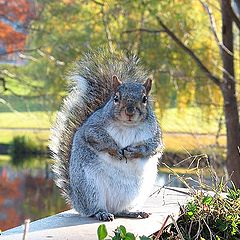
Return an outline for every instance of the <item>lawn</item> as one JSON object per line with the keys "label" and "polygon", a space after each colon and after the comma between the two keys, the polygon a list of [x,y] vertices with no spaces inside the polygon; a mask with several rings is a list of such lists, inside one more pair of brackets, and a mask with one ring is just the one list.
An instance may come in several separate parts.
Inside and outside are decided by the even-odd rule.
{"label": "lawn", "polygon": [[[162,128],[163,132],[201,133],[209,133],[216,134],[218,127],[218,122],[214,119],[206,120],[203,115],[199,108],[189,108],[184,111],[180,111],[174,107],[169,109],[165,110],[163,116],[158,118]],[[0,128],[49,128],[54,120],[56,114],[40,111],[36,111],[34,112],[0,112]],[[160,115],[156,110],[157,116],[161,116]]]}
{"label": "lawn", "polygon": [[[213,146],[216,142],[215,136],[213,135],[197,135],[177,134],[176,134],[167,133],[163,134],[163,141],[165,146],[167,150],[179,152],[194,150],[198,149],[201,153],[202,150],[204,153],[211,152],[213,149],[212,145]],[[226,144],[226,138],[225,136],[221,136],[218,142],[221,147],[224,147]]]}
{"label": "lawn", "polygon": [[[0,112],[0,128],[49,128],[51,125],[52,120],[50,120],[54,118],[53,114],[48,114],[48,112]],[[0,141],[1,143],[1,139],[0,137]]]}
{"label": "lawn", "polygon": [[42,143],[47,145],[49,137],[49,132],[48,130],[44,131],[34,130],[30,131],[26,130],[11,130],[7,129],[7,130],[0,129],[0,143],[5,143],[7,144],[11,142],[14,137],[19,136],[27,136],[32,139],[36,142]]}
{"label": "lawn", "polygon": [[0,155],[0,166],[3,165],[11,160],[10,156],[8,155]]}
{"label": "lawn", "polygon": [[[215,144],[215,135],[197,135],[193,133],[216,133],[218,125],[216,121],[205,121],[199,108],[190,108],[181,113],[177,108],[172,108],[165,111],[162,118],[158,118],[163,131],[163,138],[166,149],[173,151],[184,151],[196,149],[203,149],[210,145]],[[46,144],[49,137],[49,130],[41,131],[36,130],[39,128],[48,129],[52,124],[55,114],[51,114],[44,112],[37,111],[35,112],[0,112],[0,129],[0,139],[0,143],[10,143],[14,136],[19,136],[26,135],[38,141],[43,142]],[[225,137],[221,136],[219,142],[223,147],[225,144]],[[37,128],[34,130],[24,130],[24,128]],[[3,128],[21,128],[17,130],[7,129]],[[186,135],[181,133],[191,133]]]}
{"label": "lawn", "polygon": [[[212,112],[211,114],[213,115],[208,115],[208,120],[206,116],[208,114],[204,113],[203,113],[201,109],[196,107],[190,107],[184,110],[180,110],[176,108],[170,108],[164,111],[162,117],[160,117],[160,113],[157,109],[156,111],[159,121],[163,130],[163,132],[171,132],[194,133],[205,133],[210,134],[208,133],[215,134],[218,130],[218,123],[217,119],[221,116],[216,112]],[[221,133],[224,133],[225,129],[223,125],[223,132]]]}

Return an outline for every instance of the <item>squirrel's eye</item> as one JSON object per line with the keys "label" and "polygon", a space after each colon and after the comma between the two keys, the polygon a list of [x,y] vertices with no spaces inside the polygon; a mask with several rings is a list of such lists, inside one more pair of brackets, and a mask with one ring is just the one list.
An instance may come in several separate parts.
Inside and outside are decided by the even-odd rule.
{"label": "squirrel's eye", "polygon": [[119,100],[119,98],[116,94],[114,97],[114,101],[116,104]]}
{"label": "squirrel's eye", "polygon": [[142,103],[146,103],[148,98],[146,97],[148,96],[143,96],[142,101]]}

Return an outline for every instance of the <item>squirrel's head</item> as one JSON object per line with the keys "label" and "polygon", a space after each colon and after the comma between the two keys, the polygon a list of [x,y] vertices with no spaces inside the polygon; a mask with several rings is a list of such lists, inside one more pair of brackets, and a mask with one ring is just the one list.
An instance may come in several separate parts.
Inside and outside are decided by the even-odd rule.
{"label": "squirrel's head", "polygon": [[144,84],[139,83],[135,82],[127,82],[123,83],[119,80],[117,76],[114,75],[112,79],[113,85],[114,95],[112,96],[113,106],[113,117],[116,121],[120,121],[122,124],[132,126],[130,125],[135,125],[145,120],[147,116],[148,111],[149,101],[148,96],[152,85],[152,81],[149,77]]}

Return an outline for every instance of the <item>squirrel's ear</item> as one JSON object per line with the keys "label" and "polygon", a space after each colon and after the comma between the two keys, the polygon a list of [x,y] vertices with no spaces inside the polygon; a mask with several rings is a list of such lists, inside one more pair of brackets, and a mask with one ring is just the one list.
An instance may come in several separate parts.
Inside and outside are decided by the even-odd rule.
{"label": "squirrel's ear", "polygon": [[148,78],[144,84],[142,85],[144,86],[146,90],[146,94],[148,95],[151,89],[152,85],[152,79]]}
{"label": "squirrel's ear", "polygon": [[116,90],[122,83],[115,74],[114,76],[113,74],[112,81],[112,86],[114,91],[116,91]]}

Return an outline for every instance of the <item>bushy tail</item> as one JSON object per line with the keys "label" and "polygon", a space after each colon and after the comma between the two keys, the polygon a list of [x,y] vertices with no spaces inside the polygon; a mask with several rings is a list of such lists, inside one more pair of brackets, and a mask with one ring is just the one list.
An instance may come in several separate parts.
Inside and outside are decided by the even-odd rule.
{"label": "bushy tail", "polygon": [[98,50],[98,51],[86,53],[80,60],[75,63],[73,67],[69,72],[67,76],[69,83],[69,94],[64,100],[61,108],[57,115],[55,123],[51,130],[50,147],[53,160],[54,158],[53,170],[55,178],[54,179],[56,184],[61,190],[63,196],[65,197],[66,201],[70,203],[69,194],[70,187],[69,184],[69,162],[74,134],[88,116],[104,103],[105,103],[110,96],[112,91],[112,76],[117,75],[120,80],[124,82],[128,81],[145,82],[148,72],[140,66],[138,58],[135,56],[126,57],[123,53],[113,54],[109,53],[105,50]]}

